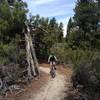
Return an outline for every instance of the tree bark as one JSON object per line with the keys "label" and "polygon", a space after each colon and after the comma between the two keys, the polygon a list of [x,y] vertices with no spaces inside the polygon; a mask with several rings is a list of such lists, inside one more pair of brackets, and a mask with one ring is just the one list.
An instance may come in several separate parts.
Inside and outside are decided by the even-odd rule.
{"label": "tree bark", "polygon": [[32,78],[31,66],[30,59],[30,52],[29,54],[30,50],[29,44],[28,40],[28,37],[26,33],[25,35],[26,47],[26,55],[28,66],[27,71],[28,69],[28,77],[31,78]]}
{"label": "tree bark", "polygon": [[34,48],[32,42],[32,38],[30,33],[30,29],[27,24],[27,32],[25,32],[25,36],[26,46],[26,56],[28,64],[28,69],[27,67],[28,72],[28,76],[31,78],[35,76],[37,76],[37,70],[38,72],[38,77],[39,75],[39,71],[37,58],[36,57]]}
{"label": "tree bark", "polygon": [[[35,71],[37,70],[39,74],[40,72],[39,71],[39,67],[38,62],[36,56],[35,50],[32,43],[32,38],[30,34],[29,33],[30,37],[29,35],[30,39],[29,38],[30,42],[30,47],[32,55],[32,57],[34,61],[34,65],[36,70]],[[37,75],[37,72],[36,73]]]}
{"label": "tree bark", "polygon": [[3,86],[3,82],[1,78],[0,79],[0,88],[1,90]]}

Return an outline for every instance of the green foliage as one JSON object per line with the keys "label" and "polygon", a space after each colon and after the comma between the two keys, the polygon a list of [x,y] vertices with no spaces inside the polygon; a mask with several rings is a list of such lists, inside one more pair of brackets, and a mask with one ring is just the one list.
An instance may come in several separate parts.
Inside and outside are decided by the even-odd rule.
{"label": "green foliage", "polygon": [[[75,16],[74,14],[73,20],[72,27],[69,28],[69,27],[71,24],[71,19],[69,20],[68,29],[69,32],[66,38],[67,38],[67,41],[71,47],[71,48],[76,47],[74,48],[78,47],[81,48],[85,50],[86,49],[93,49],[93,48],[97,49],[99,46],[97,45],[100,45],[98,40],[96,36],[97,32],[99,37],[100,36],[100,32],[99,29],[100,31],[99,21],[100,23],[99,18],[100,20],[98,12],[100,11],[99,6],[98,8],[98,3],[91,0],[87,0],[81,1],[83,0],[78,0],[78,1],[74,10],[75,12]],[[70,32],[69,30],[70,28]]]}
{"label": "green foliage", "polygon": [[35,46],[37,57],[40,59],[47,59],[48,56],[50,52],[50,48],[53,47],[51,46],[59,42],[62,42],[63,38],[63,25],[62,23],[58,24],[55,18],[50,19],[42,17],[41,17],[38,15],[34,16],[31,16],[30,21],[30,22],[34,28],[35,27],[37,29],[34,33],[33,31],[33,39]]}
{"label": "green foliage", "polygon": [[73,25],[71,17],[68,22],[67,29],[67,36],[69,36],[69,34],[71,30],[71,29],[73,26]]}
{"label": "green foliage", "polygon": [[[9,63],[10,62],[10,60],[14,60],[15,57],[14,57],[13,51],[15,51],[16,48],[13,45],[9,45],[9,44],[5,45],[4,44],[0,44],[0,57],[2,60],[0,60],[0,64],[3,64],[4,63],[5,64],[5,63]],[[7,62],[5,62],[7,58]],[[4,60],[4,61],[3,61]]]}
{"label": "green foliage", "polygon": [[94,2],[94,0],[78,0],[76,6],[74,10],[75,12],[75,14],[73,18],[73,27],[69,27],[71,22],[71,20],[69,20],[68,28],[68,32],[69,32],[67,37],[67,44],[70,49],[66,49],[65,48],[65,52],[69,52],[69,50],[70,50],[71,53],[67,53],[69,54],[68,59],[69,57],[74,64],[74,69],[76,81],[79,82],[77,83],[83,85],[86,89],[90,91],[90,94],[93,90],[95,92],[94,94],[98,92],[99,91],[100,93],[100,51],[100,24],[99,26],[100,20],[100,7],[97,5],[100,5],[99,2]]}
{"label": "green foliage", "polygon": [[26,7],[27,7],[26,3],[25,3],[21,1],[22,2],[16,2],[18,1],[14,2],[12,0],[12,6],[9,5],[10,0],[8,3],[6,0],[2,0],[4,1],[1,1],[0,6],[0,64],[4,64],[15,63],[17,64],[18,63],[23,59],[21,58],[25,58],[25,50],[23,53],[23,51],[19,49],[18,42],[20,40],[20,36],[22,32],[24,25],[24,23],[26,19],[26,15],[27,11]]}
{"label": "green foliage", "polygon": [[[67,40],[68,46],[72,49],[74,54],[73,53],[74,58],[73,56],[73,62],[75,62],[77,66],[78,65],[83,61],[83,63],[85,59],[88,62],[94,55],[95,57],[95,52],[98,51],[99,51],[100,43],[99,41],[100,37],[99,39],[100,33],[100,28],[98,24],[99,22],[99,18],[98,13],[99,11],[98,2],[94,2],[93,0],[78,0],[76,6],[74,10],[75,12],[75,14],[73,18],[73,23],[77,25],[78,26],[71,27],[71,30],[68,36]],[[71,24],[71,19],[69,21]]]}
{"label": "green foliage", "polygon": [[12,7],[8,4],[9,3],[5,1],[7,0],[5,0],[1,3],[0,4],[0,39],[3,43],[3,39],[5,43],[6,42],[7,42],[16,36],[16,34],[20,34],[22,31],[24,24],[24,23],[26,19],[26,15],[27,11],[26,7],[27,7],[26,3],[22,2],[15,2],[13,6]]}
{"label": "green foliage", "polygon": [[14,40],[12,40],[9,44],[5,44],[1,43],[0,46],[0,64],[8,64],[13,63],[17,64],[21,62],[21,61],[25,59],[25,50],[20,50],[18,47],[18,42],[17,42]]}
{"label": "green foliage", "polygon": [[53,45],[51,49],[52,53],[53,51],[54,53],[57,57],[60,63],[64,62],[66,58],[65,57],[66,53],[65,55],[65,51],[66,43],[65,45],[62,43],[57,43]]}
{"label": "green foliage", "polygon": [[87,50],[83,51],[85,50],[79,49],[77,50],[73,50],[73,55],[72,60],[75,65],[74,69],[75,67],[75,71],[76,70],[80,69],[78,68],[80,64],[87,62],[91,62],[91,61],[93,58],[95,54],[95,51]]}

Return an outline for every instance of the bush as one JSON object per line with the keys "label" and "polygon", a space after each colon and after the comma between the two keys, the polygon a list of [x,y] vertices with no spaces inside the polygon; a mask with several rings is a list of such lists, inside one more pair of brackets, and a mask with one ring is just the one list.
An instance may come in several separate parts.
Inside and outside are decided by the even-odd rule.
{"label": "bush", "polygon": [[13,63],[17,64],[20,63],[24,58],[25,60],[25,54],[26,56],[25,51],[26,50],[20,50],[18,46],[18,44],[16,40],[12,40],[11,42],[7,44],[1,43],[0,46],[0,64],[6,64]]}
{"label": "bush", "polygon": [[63,44],[63,43],[61,44],[56,47],[57,46],[52,47],[52,51],[55,52],[55,53],[59,59],[60,62],[68,63],[70,62],[74,64],[74,68],[73,66],[74,72],[74,79],[76,79],[72,82],[75,82],[76,85],[80,84],[84,86],[84,87],[90,91],[91,91],[91,90],[96,92],[100,91],[100,52],[96,50],[91,50],[85,49],[85,50],[78,48],[73,50],[72,48],[68,48],[68,46]]}
{"label": "bush", "polygon": [[52,53],[53,51],[54,53],[57,57],[57,59],[58,59],[60,63],[70,63],[73,56],[73,53],[71,48],[68,48],[67,44],[65,43],[58,43],[54,45],[53,46],[51,49]]}
{"label": "bush", "polygon": [[[79,82],[77,83],[83,85],[85,88],[92,92],[92,91],[97,92],[99,91],[100,93],[100,53],[98,52],[93,53],[91,50],[92,55],[93,56],[89,57],[88,53],[83,52],[85,53],[85,56],[82,55],[80,59],[81,60],[76,60],[78,61],[76,65],[77,66],[74,66],[75,71],[75,75],[74,76],[76,80],[75,81]],[[99,56],[96,55],[97,53],[98,55]]]}

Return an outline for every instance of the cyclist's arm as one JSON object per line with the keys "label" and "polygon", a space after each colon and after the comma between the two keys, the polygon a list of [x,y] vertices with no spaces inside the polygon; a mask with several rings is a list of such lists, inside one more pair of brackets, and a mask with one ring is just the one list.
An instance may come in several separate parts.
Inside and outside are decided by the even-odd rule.
{"label": "cyclist's arm", "polygon": [[48,62],[50,62],[50,60],[51,54],[48,59]]}
{"label": "cyclist's arm", "polygon": [[55,58],[56,63],[58,61],[56,56],[54,56]]}

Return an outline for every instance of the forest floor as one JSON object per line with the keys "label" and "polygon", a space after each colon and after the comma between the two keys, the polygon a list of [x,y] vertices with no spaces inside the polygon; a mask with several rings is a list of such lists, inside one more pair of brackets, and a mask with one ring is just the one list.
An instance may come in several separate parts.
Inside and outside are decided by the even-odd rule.
{"label": "forest floor", "polygon": [[27,85],[24,89],[19,92],[18,92],[14,94],[13,92],[13,96],[11,95],[12,96],[8,98],[7,96],[7,100],[62,100],[66,97],[68,92],[72,86],[71,80],[71,76],[73,72],[71,68],[69,67],[64,68],[64,67],[60,65],[56,67],[58,68],[57,69],[56,74],[57,74],[55,78],[51,78],[50,74],[49,76],[50,69],[49,65],[44,63],[40,64],[41,68],[40,66],[41,73],[40,78],[39,80],[32,81],[31,84],[29,82]]}

